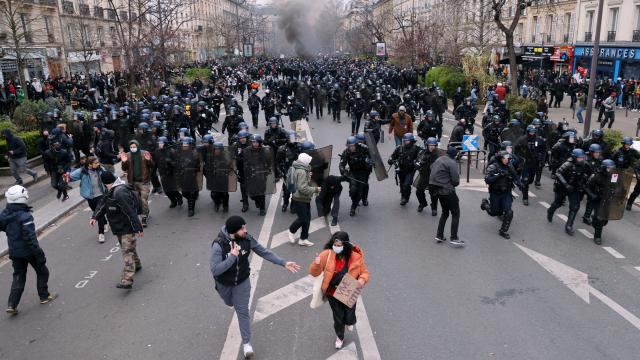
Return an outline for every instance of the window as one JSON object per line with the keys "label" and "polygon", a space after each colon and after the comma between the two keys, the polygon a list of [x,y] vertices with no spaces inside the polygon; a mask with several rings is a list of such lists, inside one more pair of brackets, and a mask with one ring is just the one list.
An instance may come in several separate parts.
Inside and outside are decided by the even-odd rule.
{"label": "window", "polygon": [[566,42],[570,42],[571,35],[572,31],[573,23],[572,13],[565,13],[564,20],[564,34],[566,39],[570,39],[565,41]]}
{"label": "window", "polygon": [[101,26],[97,26],[99,27],[96,27],[96,40],[102,45],[100,46],[104,46],[102,41],[103,37],[103,29]]}
{"label": "window", "polygon": [[43,18],[47,35],[48,42],[55,42],[55,38],[53,33],[53,29],[52,20],[50,16],[43,16]]}
{"label": "window", "polygon": [[70,1],[63,1],[63,10],[65,14],[74,14],[74,3]]}
{"label": "window", "polygon": [[69,39],[71,46],[75,46],[75,40],[74,42],[75,34],[75,25],[73,24],[68,24],[67,27]]}
{"label": "window", "polygon": [[593,27],[594,14],[595,12],[594,10],[590,10],[586,12],[586,16],[587,22],[586,20],[587,26],[587,32],[592,33]]}
{"label": "window", "polygon": [[610,24],[609,31],[614,32],[617,30],[617,26],[619,11],[619,7],[614,7],[616,8],[610,8]]}

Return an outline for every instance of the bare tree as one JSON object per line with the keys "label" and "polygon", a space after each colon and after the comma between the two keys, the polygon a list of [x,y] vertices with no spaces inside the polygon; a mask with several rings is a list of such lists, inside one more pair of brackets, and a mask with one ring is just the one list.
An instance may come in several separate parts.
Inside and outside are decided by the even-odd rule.
{"label": "bare tree", "polygon": [[86,73],[88,74],[91,69],[91,63],[95,61],[97,54],[99,57],[100,42],[97,31],[93,32],[90,26],[90,22],[83,16],[79,16],[77,23],[70,27],[71,31],[70,38],[74,39],[70,44],[74,51],[80,54],[81,58],[81,62]]}
{"label": "bare tree", "polygon": [[0,4],[0,27],[7,30],[8,47],[15,54],[18,72],[18,79],[25,93],[25,98],[29,98],[28,90],[26,86],[24,70],[25,70],[28,56],[35,51],[28,47],[35,42],[36,37],[46,33],[41,24],[42,20],[40,16],[32,16],[27,8],[29,1],[21,0],[3,0]]}
{"label": "bare tree", "polygon": [[[510,80],[512,90],[518,92],[517,61],[515,52],[514,39],[514,34],[520,19],[526,9],[533,6],[546,6],[552,9],[553,5],[556,0],[491,0],[491,6],[493,18],[495,23],[505,37],[505,44],[508,52]],[[512,17],[503,17],[507,11]]]}

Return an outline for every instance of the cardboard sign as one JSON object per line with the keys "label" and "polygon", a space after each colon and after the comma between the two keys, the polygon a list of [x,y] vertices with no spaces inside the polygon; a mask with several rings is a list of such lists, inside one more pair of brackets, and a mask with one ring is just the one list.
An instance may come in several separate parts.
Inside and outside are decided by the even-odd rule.
{"label": "cardboard sign", "polygon": [[356,304],[357,300],[361,293],[362,289],[358,281],[347,273],[344,276],[341,282],[337,287],[334,294],[334,298],[346,305],[347,307],[351,308]]}

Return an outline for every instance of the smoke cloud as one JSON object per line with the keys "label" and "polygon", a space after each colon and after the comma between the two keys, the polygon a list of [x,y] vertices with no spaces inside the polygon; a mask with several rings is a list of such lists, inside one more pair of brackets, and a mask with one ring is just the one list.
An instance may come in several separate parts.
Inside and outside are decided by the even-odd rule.
{"label": "smoke cloud", "polygon": [[303,57],[311,57],[320,53],[330,53],[335,51],[335,38],[340,22],[338,14],[339,4],[333,0],[327,1],[292,0],[276,0],[274,4],[279,17],[278,24],[279,29],[283,32],[284,38],[292,47],[293,52],[298,56]]}

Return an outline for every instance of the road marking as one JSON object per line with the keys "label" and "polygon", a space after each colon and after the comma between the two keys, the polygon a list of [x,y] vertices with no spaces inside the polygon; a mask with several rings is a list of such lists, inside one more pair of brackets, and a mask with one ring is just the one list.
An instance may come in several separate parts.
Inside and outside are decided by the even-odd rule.
{"label": "road marking", "polygon": [[354,342],[351,342],[351,343],[344,347],[333,355],[326,359],[327,360],[357,360],[358,358],[358,354],[356,346]]}
{"label": "road marking", "polygon": [[619,259],[623,259],[626,257],[611,247],[608,247],[604,246],[601,248],[611,254],[614,258]]}
{"label": "road marking", "polygon": [[633,268],[636,269],[638,271],[640,271],[640,266],[635,267]]}
{"label": "road marking", "polygon": [[[238,324],[237,314],[235,312],[228,330],[227,337],[220,356],[219,360],[237,360],[239,349],[242,341]],[[276,209],[281,194],[282,186],[276,186],[276,191],[271,197],[268,209],[257,241],[264,247],[268,247],[271,231],[275,217]],[[250,266],[252,273],[250,278],[251,286],[249,306],[251,305],[263,262],[262,258],[253,254],[251,258]]]}
{"label": "road marking", "polygon": [[314,279],[312,275],[307,275],[307,276],[264,296],[257,301],[253,322],[258,322],[304,299],[312,294]]}
{"label": "road marking", "polygon": [[529,197],[533,198],[537,198],[537,197],[533,192],[529,191],[528,193]]}
{"label": "road marking", "polygon": [[[272,237],[271,246],[271,250],[286,243],[289,242],[288,234],[289,230],[288,229],[277,234]],[[317,218],[312,220],[310,224],[309,233],[310,234],[326,227],[326,222],[324,218]]]}
{"label": "road marking", "polygon": [[557,214],[555,215],[563,221],[566,222],[568,221],[568,217],[566,215],[562,214]]}
{"label": "road marking", "polygon": [[590,233],[590,232],[585,229],[578,229],[578,231],[584,235],[586,237],[590,239],[593,239],[594,237],[594,235]]}
{"label": "road marking", "polygon": [[539,204],[546,208],[547,209],[548,209],[552,206],[548,203],[543,201],[539,201]]}
{"label": "road marking", "polygon": [[548,257],[518,244],[514,243],[518,247],[557,279],[564,284],[584,301],[590,305],[590,293],[623,318],[639,330],[640,330],[640,318],[639,318],[589,284],[589,280],[587,274],[568,266]]}
{"label": "road marking", "polygon": [[519,195],[514,191],[512,191],[512,196],[515,198],[519,198]]}

